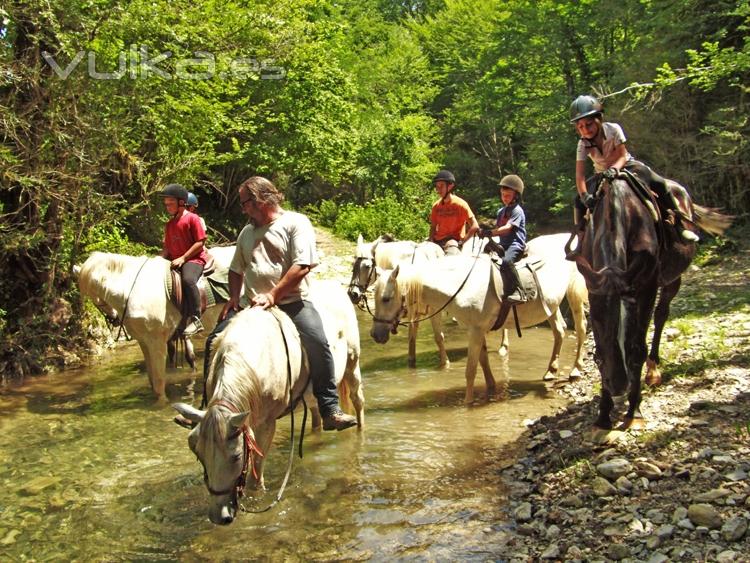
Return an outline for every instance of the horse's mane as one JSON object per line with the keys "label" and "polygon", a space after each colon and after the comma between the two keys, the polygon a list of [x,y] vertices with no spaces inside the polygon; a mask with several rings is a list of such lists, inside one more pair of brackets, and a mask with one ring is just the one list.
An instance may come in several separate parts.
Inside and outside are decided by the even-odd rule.
{"label": "horse's mane", "polygon": [[122,293],[127,280],[123,280],[123,275],[131,270],[134,277],[137,271],[137,267],[149,258],[145,256],[133,256],[101,252],[97,252],[91,254],[81,268],[79,275],[79,286],[83,294],[91,296],[95,295],[106,299],[107,294]]}
{"label": "horse's mane", "polygon": [[402,265],[399,271],[399,275],[397,279],[399,290],[404,297],[407,308],[407,317],[409,321],[413,321],[421,317],[428,311],[428,307],[423,303],[423,291],[424,287],[421,272],[415,267],[411,266],[407,268]]}

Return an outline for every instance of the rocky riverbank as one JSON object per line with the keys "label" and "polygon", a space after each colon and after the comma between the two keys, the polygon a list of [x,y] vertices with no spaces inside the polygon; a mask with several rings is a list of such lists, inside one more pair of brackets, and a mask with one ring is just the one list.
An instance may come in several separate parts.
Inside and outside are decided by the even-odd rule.
{"label": "rocky riverbank", "polygon": [[598,373],[590,356],[584,377],[573,383],[560,383],[556,389],[570,398],[571,404],[561,413],[530,423],[525,441],[526,453],[513,465],[499,470],[510,489],[506,549],[500,556],[509,560],[618,561],[750,561],[750,372],[750,299],[748,281],[750,255],[747,248],[732,248],[706,253],[686,275],[682,290],[675,300],[661,355],[665,381],[659,388],[644,390],[642,411],[648,422],[644,430],[612,433],[604,444],[591,430],[597,411]]}

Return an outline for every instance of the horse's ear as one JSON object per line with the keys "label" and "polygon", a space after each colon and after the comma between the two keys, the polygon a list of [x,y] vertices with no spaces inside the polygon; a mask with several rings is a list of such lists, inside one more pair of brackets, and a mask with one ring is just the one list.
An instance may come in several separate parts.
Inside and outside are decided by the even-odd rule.
{"label": "horse's ear", "polygon": [[77,265],[74,265],[72,270],[73,274],[76,278],[79,277],[81,270],[81,266]]}
{"label": "horse's ear", "polygon": [[245,411],[245,412],[232,415],[229,420],[230,424],[235,428],[239,429],[243,427],[247,421],[251,411]]}
{"label": "horse's ear", "polygon": [[357,244],[358,247],[364,244],[364,241],[363,236],[361,233],[358,235]]}
{"label": "horse's ear", "polygon": [[183,416],[192,422],[197,423],[201,423],[205,415],[205,411],[197,409],[192,406],[185,403],[175,403],[171,405]]}
{"label": "horse's ear", "polygon": [[400,268],[400,264],[397,264],[395,268],[393,270],[391,274],[391,277],[396,280],[399,273]]}

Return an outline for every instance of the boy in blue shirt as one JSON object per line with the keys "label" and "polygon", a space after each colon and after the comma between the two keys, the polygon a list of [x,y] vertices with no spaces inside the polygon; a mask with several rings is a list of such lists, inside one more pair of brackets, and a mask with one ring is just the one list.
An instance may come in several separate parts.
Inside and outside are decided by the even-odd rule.
{"label": "boy in blue shirt", "polygon": [[483,229],[481,236],[498,236],[500,245],[505,252],[502,258],[501,271],[503,278],[504,294],[503,298],[513,303],[524,303],[527,299],[521,287],[519,276],[514,263],[519,260],[523,254],[526,244],[525,214],[520,204],[521,196],[524,190],[524,185],[522,180],[519,176],[511,174],[503,177],[500,182],[500,195],[503,205],[498,212],[495,227],[491,229]]}

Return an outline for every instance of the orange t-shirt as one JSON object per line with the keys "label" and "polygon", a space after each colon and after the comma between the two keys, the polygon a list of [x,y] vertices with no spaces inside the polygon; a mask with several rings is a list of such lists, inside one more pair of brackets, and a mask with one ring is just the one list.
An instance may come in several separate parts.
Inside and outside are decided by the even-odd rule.
{"label": "orange t-shirt", "polygon": [[441,199],[436,202],[432,207],[430,219],[434,229],[434,241],[442,241],[447,239],[451,239],[461,240],[465,234],[466,223],[473,219],[474,215],[466,201],[455,195],[451,194],[451,198],[450,202],[445,202]]}

